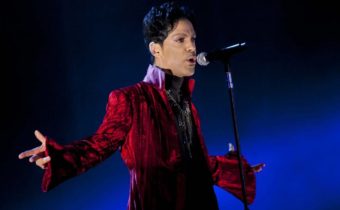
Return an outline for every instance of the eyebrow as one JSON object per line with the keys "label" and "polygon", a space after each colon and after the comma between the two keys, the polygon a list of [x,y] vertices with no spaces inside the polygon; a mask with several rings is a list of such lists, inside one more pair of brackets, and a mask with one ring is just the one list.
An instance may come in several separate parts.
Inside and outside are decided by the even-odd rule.
{"label": "eyebrow", "polygon": [[[181,35],[188,36],[188,34],[186,33],[178,32],[180,33],[176,33],[171,36],[173,37]],[[196,39],[196,34],[192,34],[194,35],[191,37],[195,37]]]}

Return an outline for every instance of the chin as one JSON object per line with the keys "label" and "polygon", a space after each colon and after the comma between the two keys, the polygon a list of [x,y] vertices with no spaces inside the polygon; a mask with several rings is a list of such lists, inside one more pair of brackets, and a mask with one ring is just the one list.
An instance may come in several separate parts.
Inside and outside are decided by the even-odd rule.
{"label": "chin", "polygon": [[188,77],[194,75],[195,71],[195,68],[186,68],[184,69],[180,70],[182,71],[176,71],[178,72],[174,71],[172,72],[175,76],[182,77]]}
{"label": "chin", "polygon": [[189,75],[187,76],[193,76],[195,73],[195,71],[194,71]]}
{"label": "chin", "polygon": [[190,69],[187,73],[186,77],[187,76],[193,76],[195,72],[195,69]]}

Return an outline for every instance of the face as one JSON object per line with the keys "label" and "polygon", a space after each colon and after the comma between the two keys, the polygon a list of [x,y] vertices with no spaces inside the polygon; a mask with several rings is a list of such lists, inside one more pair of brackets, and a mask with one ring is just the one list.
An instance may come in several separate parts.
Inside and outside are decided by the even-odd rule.
{"label": "face", "polygon": [[168,35],[166,39],[164,40],[162,45],[156,43],[153,54],[155,58],[155,65],[161,68],[170,70],[173,75],[180,77],[188,76],[192,76],[195,71],[196,59],[196,47],[195,42],[196,34],[192,24],[189,20],[185,19],[181,19],[175,24],[173,29]]}

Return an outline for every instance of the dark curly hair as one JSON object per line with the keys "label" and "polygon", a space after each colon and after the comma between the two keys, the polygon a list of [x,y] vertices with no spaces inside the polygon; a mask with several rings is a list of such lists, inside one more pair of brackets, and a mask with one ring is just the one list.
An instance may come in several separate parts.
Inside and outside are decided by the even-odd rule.
{"label": "dark curly hair", "polygon": [[[185,5],[181,5],[177,3],[173,2],[167,2],[157,6],[153,6],[150,10],[145,16],[143,20],[143,32],[145,45],[148,46],[150,42],[154,42],[162,45],[164,41],[175,25],[180,19],[187,19],[192,23],[195,29],[195,23],[193,11],[189,10],[189,8]],[[153,63],[153,55],[151,59]]]}

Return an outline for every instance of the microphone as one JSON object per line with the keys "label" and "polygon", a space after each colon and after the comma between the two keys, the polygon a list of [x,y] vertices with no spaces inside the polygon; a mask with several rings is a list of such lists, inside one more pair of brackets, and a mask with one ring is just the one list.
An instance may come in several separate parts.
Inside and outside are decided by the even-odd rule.
{"label": "microphone", "polygon": [[246,43],[244,42],[240,43],[239,43],[211,52],[210,53],[202,52],[197,55],[197,63],[202,66],[206,66],[212,61],[224,61],[228,59],[233,55],[242,51],[245,50],[246,46],[245,47]]}

